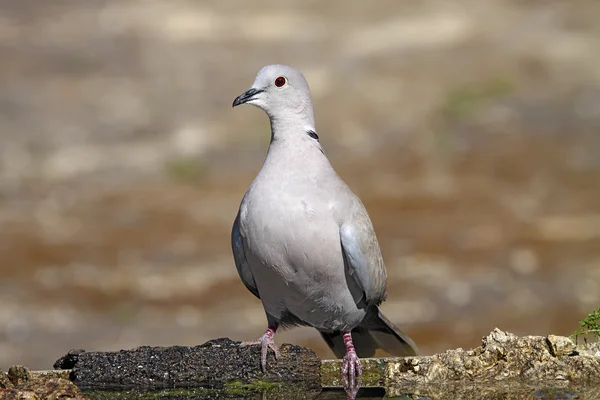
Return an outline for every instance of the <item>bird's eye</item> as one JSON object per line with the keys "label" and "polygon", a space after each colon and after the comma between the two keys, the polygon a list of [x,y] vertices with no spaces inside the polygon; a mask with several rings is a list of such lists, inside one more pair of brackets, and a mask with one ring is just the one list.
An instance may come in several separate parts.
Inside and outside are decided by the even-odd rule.
{"label": "bird's eye", "polygon": [[275,82],[275,86],[280,87],[284,86],[286,82],[286,79],[284,77],[280,76],[281,77],[276,78],[274,84]]}

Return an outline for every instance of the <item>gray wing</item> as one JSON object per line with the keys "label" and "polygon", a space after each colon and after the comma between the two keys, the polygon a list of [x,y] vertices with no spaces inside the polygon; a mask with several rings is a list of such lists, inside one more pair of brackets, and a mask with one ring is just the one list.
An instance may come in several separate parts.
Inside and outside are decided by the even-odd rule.
{"label": "gray wing", "polygon": [[340,238],[347,266],[351,275],[364,292],[367,305],[379,304],[386,299],[386,282],[387,274],[379,246],[372,223],[362,203],[357,197],[354,209],[343,222],[340,228]]}
{"label": "gray wing", "polygon": [[260,299],[260,296],[245,254],[243,238],[240,231],[239,222],[239,211],[232,228],[231,238],[233,255],[237,270],[242,281],[250,292]]}

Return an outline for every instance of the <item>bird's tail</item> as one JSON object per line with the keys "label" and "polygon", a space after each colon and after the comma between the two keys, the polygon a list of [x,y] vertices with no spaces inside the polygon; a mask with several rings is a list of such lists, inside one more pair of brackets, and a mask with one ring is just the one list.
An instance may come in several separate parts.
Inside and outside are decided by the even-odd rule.
{"label": "bird's tail", "polygon": [[[358,357],[374,357],[376,349],[381,349],[393,356],[413,356],[417,354],[417,347],[410,337],[405,334],[385,317],[378,307],[373,307],[368,313],[365,319],[360,326],[352,330],[352,338]],[[342,332],[320,332],[323,338],[334,353],[339,358],[343,358],[346,350],[343,341]]]}

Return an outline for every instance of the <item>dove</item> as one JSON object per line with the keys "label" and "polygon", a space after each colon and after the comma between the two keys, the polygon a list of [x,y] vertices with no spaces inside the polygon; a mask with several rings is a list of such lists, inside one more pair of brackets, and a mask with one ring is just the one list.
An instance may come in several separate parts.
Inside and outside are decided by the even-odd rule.
{"label": "dove", "polygon": [[301,72],[287,65],[268,65],[259,71],[252,86],[233,101],[233,107],[248,103],[263,110],[270,119],[271,139],[262,167],[242,199],[231,233],[232,252],[239,276],[248,290],[261,301],[266,314],[267,328],[263,336],[256,340],[242,342],[242,346],[261,345],[261,368],[266,371],[268,349],[272,350],[277,360],[281,352],[273,339],[278,329],[296,326],[315,327],[336,356],[343,359],[342,370],[343,380],[353,386],[362,372],[360,357],[372,357],[378,348],[396,356],[416,356],[417,348],[413,341],[383,315],[379,306],[386,298],[386,270],[372,222],[362,202],[337,174],[326,156],[317,134],[309,85]]}

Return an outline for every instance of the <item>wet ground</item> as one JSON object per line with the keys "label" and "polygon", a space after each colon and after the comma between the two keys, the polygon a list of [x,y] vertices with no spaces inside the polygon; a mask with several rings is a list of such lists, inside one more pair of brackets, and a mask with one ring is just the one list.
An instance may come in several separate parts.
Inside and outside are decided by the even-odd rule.
{"label": "wet ground", "polygon": [[[18,363],[44,370],[69,349],[110,350],[148,345],[195,345],[220,336],[242,341],[262,334],[265,322],[261,305],[239,282],[230,252],[229,234],[239,201],[260,166],[268,143],[268,122],[262,113],[249,107],[231,110],[231,101],[251,84],[258,69],[267,62],[291,63],[305,71],[313,92],[319,137],[336,169],[364,202],[374,222],[389,273],[389,297],[382,309],[416,341],[424,355],[456,347],[473,347],[495,326],[517,334],[570,334],[584,315],[600,305],[600,56],[599,5],[596,1],[551,2],[495,0],[490,2],[390,1],[368,6],[359,1],[291,4],[272,1],[208,3],[182,0],[168,3],[136,0],[95,2],[11,0],[0,3],[0,308],[0,368]],[[302,328],[280,334],[277,341],[308,345],[322,357],[332,357],[314,330]]]}

